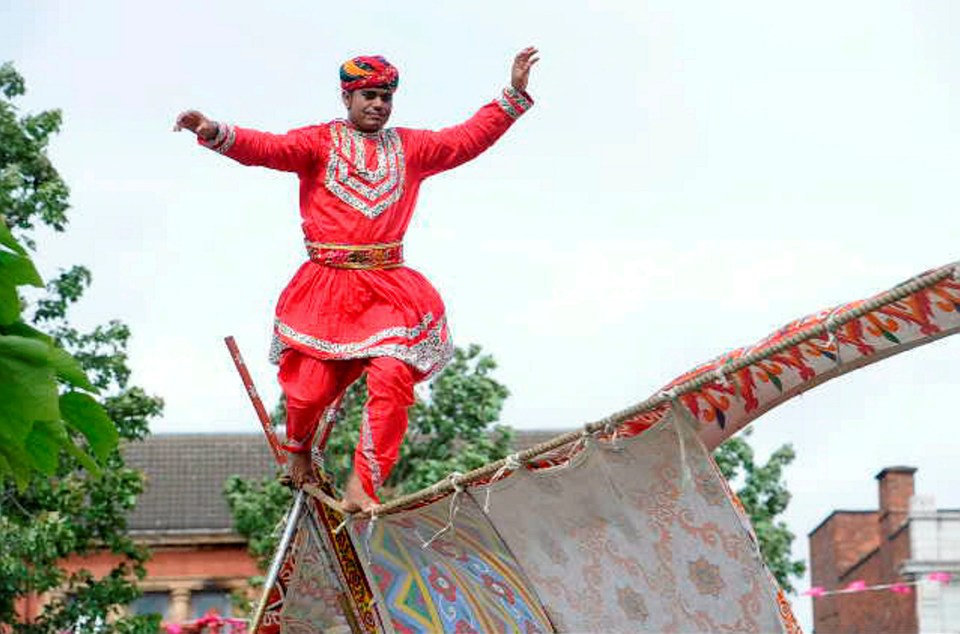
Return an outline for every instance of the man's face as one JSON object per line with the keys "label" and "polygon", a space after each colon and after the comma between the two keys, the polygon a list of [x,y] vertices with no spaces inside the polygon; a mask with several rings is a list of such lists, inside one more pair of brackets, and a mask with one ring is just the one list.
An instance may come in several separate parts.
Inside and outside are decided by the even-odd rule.
{"label": "man's face", "polygon": [[389,119],[392,109],[392,100],[393,94],[391,90],[384,88],[364,88],[348,92],[343,92],[342,99],[348,111],[348,119],[360,130],[366,132],[376,132],[383,128]]}

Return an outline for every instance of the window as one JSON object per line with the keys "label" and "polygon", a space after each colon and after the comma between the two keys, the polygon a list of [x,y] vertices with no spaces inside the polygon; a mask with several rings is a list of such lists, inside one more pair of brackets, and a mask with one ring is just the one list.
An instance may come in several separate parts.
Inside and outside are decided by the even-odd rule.
{"label": "window", "polygon": [[170,596],[168,592],[145,592],[143,595],[131,604],[130,609],[131,613],[137,615],[160,614],[163,619],[167,617],[170,604]]}
{"label": "window", "polygon": [[224,617],[231,616],[231,603],[229,591],[224,590],[203,590],[191,592],[191,618],[198,618],[208,614],[211,610]]}

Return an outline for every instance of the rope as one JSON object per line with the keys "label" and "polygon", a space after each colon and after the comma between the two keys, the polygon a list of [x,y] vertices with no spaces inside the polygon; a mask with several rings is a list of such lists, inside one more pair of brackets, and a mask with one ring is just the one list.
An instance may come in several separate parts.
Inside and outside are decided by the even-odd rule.
{"label": "rope", "polygon": [[611,422],[604,427],[604,433],[610,436],[610,445],[612,449],[619,451],[621,447],[619,443],[619,438],[620,426]]}
{"label": "rope", "polygon": [[454,471],[446,479],[454,489],[454,493],[450,501],[448,522],[428,540],[422,544],[423,550],[427,548],[439,537],[448,531],[453,529],[455,516],[459,509],[459,499],[464,490],[463,486],[459,483],[464,474]]}
{"label": "rope", "polygon": [[838,367],[842,365],[841,350],[841,344],[836,334],[841,325],[836,313],[836,309],[834,309],[824,322],[825,327],[828,334],[827,345],[828,348],[835,348],[835,363]]}
{"label": "rope", "polygon": [[491,490],[492,485],[506,475],[507,471],[513,471],[521,469],[522,465],[517,456],[520,454],[512,454],[507,456],[502,467],[496,472],[488,483],[485,488],[485,501],[483,507],[484,514],[489,514]]}
{"label": "rope", "polygon": [[[942,267],[880,294],[836,318],[833,323],[838,328],[879,308],[896,302],[912,294],[935,285],[958,274],[960,263]],[[583,431],[594,433],[611,425],[619,425],[643,413],[654,411],[672,400],[668,395],[679,397],[698,390],[715,379],[714,373],[705,373],[595,422],[585,425]],[[824,322],[796,334],[761,352],[755,352],[731,361],[728,365],[728,373],[732,374],[809,340],[829,336]],[[448,478],[417,492],[397,498],[372,510],[377,514],[385,515],[399,512],[413,505],[443,496],[456,490]],[[525,462],[576,440],[582,436],[580,429],[562,434],[524,450],[514,455],[518,461]],[[458,481],[466,484],[489,478],[505,465],[506,459],[501,459],[464,474]]]}
{"label": "rope", "polygon": [[371,514],[366,529],[363,542],[366,555],[366,562],[369,567],[372,563],[372,551],[370,545],[372,538],[375,524],[378,519],[378,515],[374,514]]}

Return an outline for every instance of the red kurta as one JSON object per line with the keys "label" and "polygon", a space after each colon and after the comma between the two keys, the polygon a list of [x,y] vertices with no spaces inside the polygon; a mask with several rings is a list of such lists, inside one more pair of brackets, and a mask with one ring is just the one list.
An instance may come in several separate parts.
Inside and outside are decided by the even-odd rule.
{"label": "red kurta", "polygon": [[[401,243],[413,214],[421,182],[428,177],[464,163],[489,148],[532,103],[530,96],[510,88],[464,123],[438,131],[391,128],[374,133],[362,133],[343,120],[298,129],[279,135],[230,126],[208,146],[242,163],[298,173],[300,181],[300,212],[306,242],[346,245]],[[287,346],[321,359],[392,357],[405,362],[425,377],[441,369],[453,352],[443,302],[431,284],[419,273],[407,267],[369,270],[341,269],[307,261],[301,266],[278,299],[272,360]]]}

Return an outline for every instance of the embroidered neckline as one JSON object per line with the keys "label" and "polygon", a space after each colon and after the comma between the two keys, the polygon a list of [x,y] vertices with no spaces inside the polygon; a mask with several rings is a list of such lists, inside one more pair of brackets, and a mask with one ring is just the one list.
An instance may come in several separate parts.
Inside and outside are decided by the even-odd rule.
{"label": "embroidered neckline", "polygon": [[[405,170],[405,163],[400,134],[393,128],[386,128],[373,133],[366,133],[356,129],[348,121],[340,119],[330,123],[331,145],[325,181],[328,190],[338,198],[370,219],[374,219],[399,200],[403,192],[403,178]],[[372,169],[367,167],[366,140],[374,141],[376,148],[376,165]]]}

